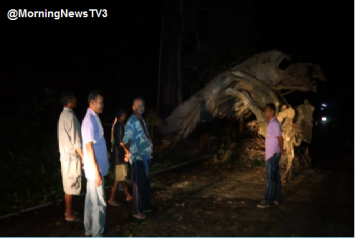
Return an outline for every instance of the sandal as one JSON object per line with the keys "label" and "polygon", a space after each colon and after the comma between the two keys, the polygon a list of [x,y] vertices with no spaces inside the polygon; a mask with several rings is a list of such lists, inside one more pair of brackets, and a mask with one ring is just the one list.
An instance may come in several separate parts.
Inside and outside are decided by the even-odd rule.
{"label": "sandal", "polygon": [[112,201],[114,202],[108,202],[108,204],[112,206],[118,207],[122,204],[115,202],[117,201]]}
{"label": "sandal", "polygon": [[[72,215],[77,215],[75,216],[80,215],[84,215],[81,213],[76,211],[72,211]],[[65,214],[65,218],[67,216],[66,212]]]}
{"label": "sandal", "polygon": [[81,219],[76,216],[75,215],[74,219],[71,219],[65,218],[66,223],[67,222],[80,222],[83,220]]}
{"label": "sandal", "polygon": [[145,214],[141,213],[140,213],[136,215],[134,213],[133,216],[134,217],[138,219],[142,220],[146,219],[146,218]]}

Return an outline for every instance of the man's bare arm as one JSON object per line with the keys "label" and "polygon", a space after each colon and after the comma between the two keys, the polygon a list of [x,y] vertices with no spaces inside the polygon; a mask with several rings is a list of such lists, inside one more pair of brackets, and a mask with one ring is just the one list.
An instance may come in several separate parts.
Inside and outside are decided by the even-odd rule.
{"label": "man's bare arm", "polygon": [[281,153],[284,155],[285,155],[285,150],[283,148],[283,139],[281,135],[279,138],[278,136],[278,141]]}
{"label": "man's bare arm", "polygon": [[95,182],[96,186],[100,186],[102,183],[102,179],[97,162],[95,158],[95,156],[93,146],[93,142],[90,142],[85,145],[86,147],[87,155],[88,153],[89,163],[93,166],[95,173]]}
{"label": "man's bare arm", "polygon": [[130,152],[129,151],[130,145],[130,141],[128,141],[125,145],[122,141],[120,144],[125,150],[126,151]]}
{"label": "man's bare arm", "polygon": [[83,154],[81,148],[77,147],[76,150],[76,152],[80,155],[82,163],[83,163]]}
{"label": "man's bare arm", "polygon": [[129,157],[130,150],[129,152],[130,145],[130,141],[129,141],[125,144],[122,142],[119,144],[124,148],[125,152],[125,160],[127,163],[129,159],[128,155]]}
{"label": "man's bare arm", "polygon": [[80,155],[81,159],[82,169],[84,169],[84,159],[83,154],[81,148],[77,147],[76,150],[76,152]]}

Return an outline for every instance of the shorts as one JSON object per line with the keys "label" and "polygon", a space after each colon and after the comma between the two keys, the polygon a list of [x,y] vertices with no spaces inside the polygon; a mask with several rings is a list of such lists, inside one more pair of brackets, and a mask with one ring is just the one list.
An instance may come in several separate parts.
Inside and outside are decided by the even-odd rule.
{"label": "shorts", "polygon": [[127,180],[128,168],[128,164],[123,164],[119,165],[116,165],[115,170],[115,181],[123,181]]}
{"label": "shorts", "polygon": [[76,160],[66,161],[61,161],[61,170],[63,186],[63,191],[64,189],[65,194],[72,195],[79,195],[81,191],[81,163],[80,159]]}

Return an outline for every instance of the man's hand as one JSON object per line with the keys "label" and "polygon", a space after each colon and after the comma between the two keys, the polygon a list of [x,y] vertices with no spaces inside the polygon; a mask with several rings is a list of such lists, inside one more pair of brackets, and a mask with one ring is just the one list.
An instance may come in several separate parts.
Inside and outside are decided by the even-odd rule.
{"label": "man's hand", "polygon": [[98,187],[102,185],[102,177],[99,171],[97,171],[95,177],[95,185]]}
{"label": "man's hand", "polygon": [[281,135],[279,138],[278,136],[278,141],[280,149],[282,155],[286,155],[286,150],[282,147],[284,146],[283,141],[283,139]]}
{"label": "man's hand", "polygon": [[130,153],[129,149],[130,147],[130,141],[128,141],[127,144],[125,144],[122,142],[120,142],[120,147],[121,145],[124,149],[125,153],[125,159],[124,157],[125,162],[129,162],[129,157]]}
{"label": "man's hand", "polygon": [[93,142],[91,141],[84,146],[86,146],[86,150],[88,155],[88,160],[89,162],[96,172],[95,175],[95,184],[97,187],[101,185],[102,185],[102,177],[99,170],[99,167],[96,161],[93,146]]}
{"label": "man's hand", "polygon": [[83,162],[84,157],[83,159],[83,153],[81,148],[77,147],[75,149],[77,153],[80,157]]}
{"label": "man's hand", "polygon": [[127,153],[126,151],[125,155],[125,159],[124,157],[125,162],[129,162],[129,152]]}
{"label": "man's hand", "polygon": [[79,155],[81,159],[81,162],[82,168],[84,171],[84,160],[83,153],[81,148],[77,147],[76,150],[76,151]]}

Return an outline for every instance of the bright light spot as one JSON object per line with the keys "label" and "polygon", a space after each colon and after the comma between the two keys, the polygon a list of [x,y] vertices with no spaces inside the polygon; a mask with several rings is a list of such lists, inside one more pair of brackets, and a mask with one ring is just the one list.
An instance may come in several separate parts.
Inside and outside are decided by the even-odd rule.
{"label": "bright light spot", "polygon": [[327,121],[327,118],[326,117],[322,117],[322,121]]}
{"label": "bright light spot", "polygon": [[321,108],[321,110],[324,110],[324,108]]}
{"label": "bright light spot", "polygon": [[323,107],[326,107],[326,104],[322,104]]}

